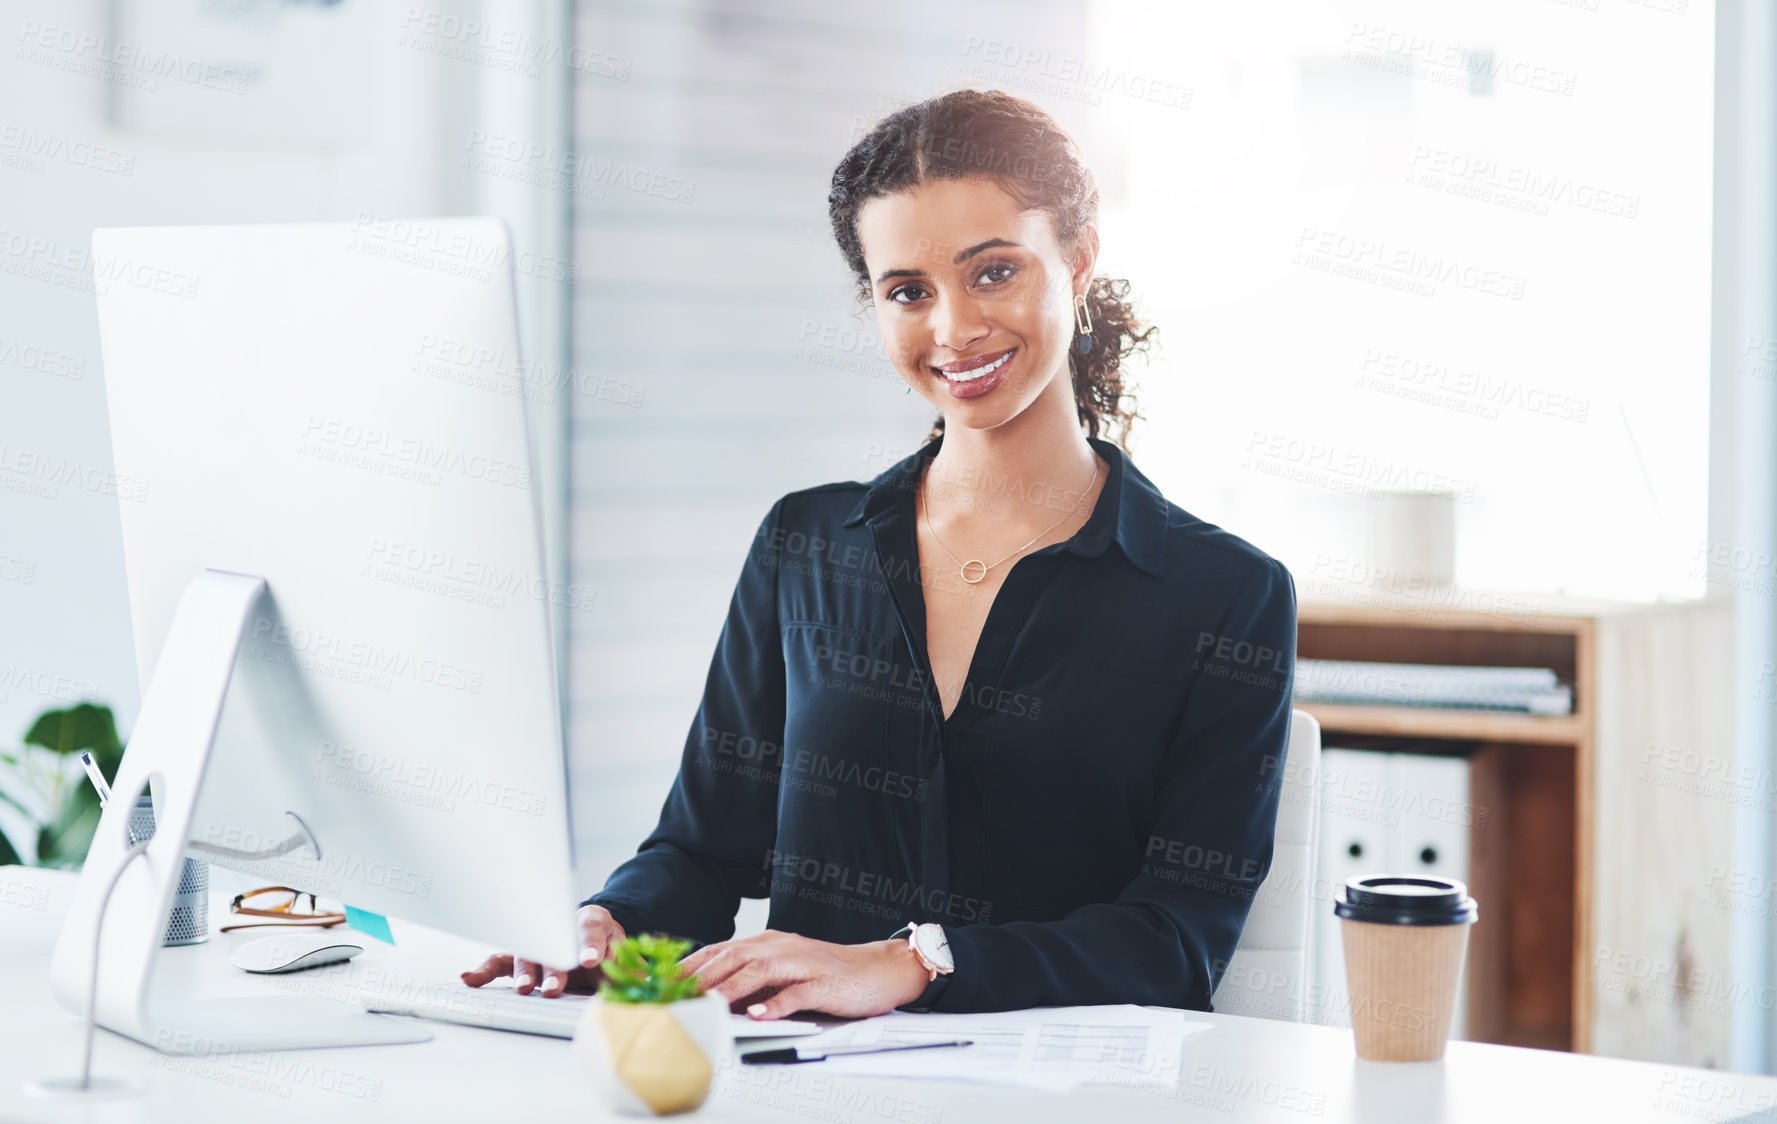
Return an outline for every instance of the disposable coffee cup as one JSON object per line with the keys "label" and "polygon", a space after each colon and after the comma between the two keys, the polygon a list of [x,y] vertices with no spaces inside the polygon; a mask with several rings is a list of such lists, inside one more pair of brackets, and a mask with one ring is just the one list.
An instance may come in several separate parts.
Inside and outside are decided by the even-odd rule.
{"label": "disposable coffee cup", "polygon": [[1463,882],[1432,877],[1381,875],[1348,879],[1333,907],[1341,925],[1352,1024],[1359,1058],[1387,1062],[1432,1062],[1443,1058],[1462,976],[1470,927],[1479,913]]}

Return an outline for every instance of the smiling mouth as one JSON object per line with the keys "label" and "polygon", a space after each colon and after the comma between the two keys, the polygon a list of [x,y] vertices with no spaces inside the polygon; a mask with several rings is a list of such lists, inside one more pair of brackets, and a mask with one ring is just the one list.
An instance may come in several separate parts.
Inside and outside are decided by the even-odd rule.
{"label": "smiling mouth", "polygon": [[997,354],[989,354],[970,361],[950,365],[951,370],[934,366],[930,369],[936,374],[949,381],[959,383],[969,383],[992,375],[1004,367],[1018,349],[1012,348]]}

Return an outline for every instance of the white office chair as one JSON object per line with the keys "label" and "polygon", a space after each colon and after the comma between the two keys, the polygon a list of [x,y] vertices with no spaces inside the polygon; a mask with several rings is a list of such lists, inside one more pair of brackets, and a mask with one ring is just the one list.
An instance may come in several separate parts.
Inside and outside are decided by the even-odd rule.
{"label": "white office chair", "polygon": [[1315,864],[1318,850],[1320,726],[1307,712],[1294,710],[1282,779],[1272,865],[1256,896],[1239,942],[1213,997],[1214,1011],[1299,1022],[1307,1017],[1310,911],[1314,906]]}

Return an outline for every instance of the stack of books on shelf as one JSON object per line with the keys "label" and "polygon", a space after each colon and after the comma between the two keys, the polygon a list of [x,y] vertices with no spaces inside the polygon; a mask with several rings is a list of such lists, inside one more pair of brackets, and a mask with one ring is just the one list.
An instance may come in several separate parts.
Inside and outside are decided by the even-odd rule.
{"label": "stack of books on shelf", "polygon": [[1542,668],[1482,667],[1300,659],[1297,664],[1293,695],[1298,701],[1366,705],[1410,706],[1501,711],[1543,715],[1567,715],[1573,712],[1572,687],[1558,683],[1555,670]]}

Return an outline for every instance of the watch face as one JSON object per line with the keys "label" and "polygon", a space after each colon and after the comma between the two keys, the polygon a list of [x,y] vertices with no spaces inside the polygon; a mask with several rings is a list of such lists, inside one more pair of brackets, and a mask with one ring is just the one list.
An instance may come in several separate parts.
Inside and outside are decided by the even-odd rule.
{"label": "watch face", "polygon": [[915,932],[915,938],[920,952],[942,972],[952,971],[955,966],[945,933],[941,926],[936,924],[926,924],[918,927]]}

